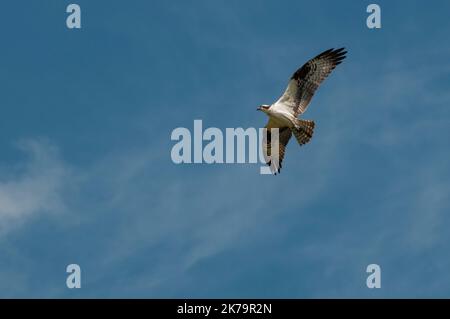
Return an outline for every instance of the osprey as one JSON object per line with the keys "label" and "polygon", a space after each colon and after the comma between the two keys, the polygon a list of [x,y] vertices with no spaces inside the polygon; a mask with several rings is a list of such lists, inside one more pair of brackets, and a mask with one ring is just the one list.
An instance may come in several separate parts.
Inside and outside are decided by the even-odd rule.
{"label": "osprey", "polygon": [[[299,119],[297,117],[305,112],[315,92],[319,86],[335,67],[341,63],[347,52],[344,48],[326,50],[307,62],[293,74],[283,95],[273,105],[261,105],[256,109],[265,113],[269,116],[269,120],[265,127],[267,129],[267,133],[263,141],[264,156],[267,164],[275,175],[280,172],[287,144],[293,133],[300,146],[308,143],[312,137],[315,125],[314,121]],[[271,147],[271,128],[279,128],[279,144],[278,161],[274,160],[275,156],[272,156]]]}

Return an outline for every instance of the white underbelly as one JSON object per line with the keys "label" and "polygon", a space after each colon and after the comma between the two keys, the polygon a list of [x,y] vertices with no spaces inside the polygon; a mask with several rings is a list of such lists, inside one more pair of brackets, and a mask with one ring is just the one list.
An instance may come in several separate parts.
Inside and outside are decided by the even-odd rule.
{"label": "white underbelly", "polygon": [[283,112],[275,112],[271,114],[270,115],[270,116],[275,123],[278,124],[279,127],[293,127],[294,125],[295,119],[292,114],[287,113]]}

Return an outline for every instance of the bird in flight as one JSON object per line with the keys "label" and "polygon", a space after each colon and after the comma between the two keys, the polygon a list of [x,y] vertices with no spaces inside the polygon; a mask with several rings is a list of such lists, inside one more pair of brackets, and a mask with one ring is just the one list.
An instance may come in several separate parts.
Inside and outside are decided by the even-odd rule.
{"label": "bird in flight", "polygon": [[[346,56],[345,48],[338,49],[330,49],[321,53],[307,62],[293,74],[284,93],[276,102],[271,105],[261,105],[256,109],[268,114],[269,120],[265,127],[268,131],[263,140],[263,153],[267,164],[275,175],[280,172],[285,153],[286,147],[293,133],[300,146],[308,143],[312,137],[315,125],[314,121],[310,120],[299,119],[298,116],[305,112],[315,92],[320,85],[336,66],[339,65]],[[279,149],[277,155],[271,152],[271,128],[278,128]]]}

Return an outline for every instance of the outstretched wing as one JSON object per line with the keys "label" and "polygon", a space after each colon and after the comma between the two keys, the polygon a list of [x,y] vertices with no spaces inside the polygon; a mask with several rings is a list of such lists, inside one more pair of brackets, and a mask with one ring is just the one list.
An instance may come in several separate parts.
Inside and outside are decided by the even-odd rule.
{"label": "outstretched wing", "polygon": [[272,142],[271,133],[271,128],[273,128],[270,119],[266,127],[268,133],[264,134],[262,143],[263,149],[263,153],[266,163],[270,168],[271,172],[275,174],[279,173],[282,167],[282,162],[284,158],[286,147],[292,135],[291,129],[287,127],[279,128],[279,138],[278,163],[273,160],[272,153],[271,140]]}
{"label": "outstretched wing", "polygon": [[315,92],[320,85],[336,66],[340,64],[345,57],[346,52],[344,48],[341,48],[336,50],[330,49],[323,52],[307,62],[293,74],[285,92],[275,104],[278,104],[286,106],[291,109],[296,117],[305,112]]}

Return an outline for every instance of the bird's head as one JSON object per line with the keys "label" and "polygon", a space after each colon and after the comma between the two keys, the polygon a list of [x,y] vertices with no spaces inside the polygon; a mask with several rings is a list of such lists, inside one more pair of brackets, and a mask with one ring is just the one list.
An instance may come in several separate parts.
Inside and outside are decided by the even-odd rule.
{"label": "bird's head", "polygon": [[260,111],[261,111],[265,113],[267,113],[270,107],[270,105],[263,105],[265,104],[261,105],[256,109]]}

